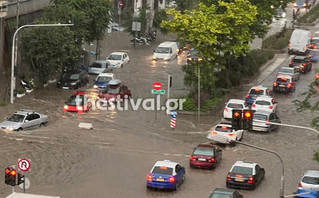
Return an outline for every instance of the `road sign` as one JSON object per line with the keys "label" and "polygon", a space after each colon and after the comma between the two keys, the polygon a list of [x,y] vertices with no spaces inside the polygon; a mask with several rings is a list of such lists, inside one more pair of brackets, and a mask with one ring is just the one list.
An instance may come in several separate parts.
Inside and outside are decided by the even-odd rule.
{"label": "road sign", "polygon": [[170,123],[170,127],[174,129],[176,126],[176,118],[171,118]]}
{"label": "road sign", "polygon": [[30,186],[30,180],[26,177],[24,177],[24,183],[19,184],[19,187],[22,189],[28,189]]}
{"label": "road sign", "polygon": [[157,81],[153,83],[153,89],[157,90],[161,90],[162,86],[163,85],[159,82]]}
{"label": "road sign", "polygon": [[141,31],[141,22],[132,22],[132,31]]}
{"label": "road sign", "polygon": [[29,160],[24,158],[23,159],[19,159],[18,164],[18,166],[19,170],[25,172],[29,170],[31,165]]}
{"label": "road sign", "polygon": [[165,94],[165,90],[158,90],[152,89],[152,94],[156,94],[163,95]]}
{"label": "road sign", "polygon": [[171,118],[176,118],[177,116],[177,112],[171,112]]}

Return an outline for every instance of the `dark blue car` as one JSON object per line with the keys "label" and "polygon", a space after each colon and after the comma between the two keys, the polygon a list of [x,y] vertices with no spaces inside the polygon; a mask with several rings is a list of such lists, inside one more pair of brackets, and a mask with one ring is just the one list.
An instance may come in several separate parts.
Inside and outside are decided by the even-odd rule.
{"label": "dark blue car", "polygon": [[110,80],[114,79],[114,74],[112,73],[102,73],[100,74],[99,74],[95,80],[94,86],[92,87],[99,89],[103,89],[107,87],[109,83]]}
{"label": "dark blue car", "polygon": [[293,198],[319,198],[319,194],[318,191],[311,190],[299,189],[298,190],[296,193],[296,196]]}

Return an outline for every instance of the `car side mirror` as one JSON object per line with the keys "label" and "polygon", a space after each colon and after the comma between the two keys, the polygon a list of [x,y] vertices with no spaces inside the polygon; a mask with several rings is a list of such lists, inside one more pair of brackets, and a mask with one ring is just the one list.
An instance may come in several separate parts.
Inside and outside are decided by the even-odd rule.
{"label": "car side mirror", "polygon": [[25,120],[25,123],[29,122],[29,120]]}

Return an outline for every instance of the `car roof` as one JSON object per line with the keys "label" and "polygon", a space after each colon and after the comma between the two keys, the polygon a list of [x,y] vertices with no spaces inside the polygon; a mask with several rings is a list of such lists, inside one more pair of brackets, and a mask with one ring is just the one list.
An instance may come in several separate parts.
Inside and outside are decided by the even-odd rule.
{"label": "car roof", "polygon": [[175,43],[176,45],[176,42],[166,41],[162,43],[158,46],[160,47],[164,47],[162,46],[167,47],[168,47]]}
{"label": "car roof", "polygon": [[235,103],[244,104],[245,102],[245,100],[237,99],[231,99],[227,102],[230,103]]}
{"label": "car roof", "polygon": [[255,89],[259,89],[264,90],[268,89],[268,88],[261,85],[256,86],[251,87],[251,89],[249,90]]}
{"label": "car roof", "polygon": [[109,80],[109,85],[117,85],[121,83],[121,80],[119,79],[114,79],[110,81]]}
{"label": "car roof", "polygon": [[303,175],[305,176],[318,177],[319,177],[319,171],[313,170],[307,170],[305,174]]}
{"label": "car roof", "polygon": [[112,73],[101,73],[97,76],[99,77],[100,76],[111,76],[111,77],[115,75]]}
{"label": "car roof", "polygon": [[212,148],[216,148],[214,145],[210,144],[206,144],[202,143],[204,144],[199,144],[195,147],[197,148],[198,147],[205,147]]}
{"label": "car roof", "polygon": [[255,114],[259,114],[266,115],[267,116],[271,114],[272,112],[260,110],[259,110],[255,112],[254,111],[254,116]]}
{"label": "car roof", "polygon": [[36,113],[36,112],[32,110],[22,109],[20,110],[15,111],[16,114],[20,114],[27,115],[31,113]]}
{"label": "car roof", "polygon": [[229,189],[220,188],[216,188],[213,190],[213,194],[215,192],[219,193],[217,192],[227,193],[231,194],[235,192],[237,190]]}
{"label": "car roof", "polygon": [[272,97],[266,96],[261,96],[257,97],[255,101],[260,100],[271,101],[274,99]]}
{"label": "car roof", "polygon": [[293,77],[290,75],[278,75],[276,79],[276,80],[280,78],[286,78],[291,79]]}
{"label": "car roof", "polygon": [[105,63],[109,61],[104,60],[96,60],[93,62],[98,63]]}
{"label": "car roof", "polygon": [[296,56],[292,59],[303,59],[307,58],[307,56]]}
{"label": "car roof", "polygon": [[128,53],[125,52],[113,52],[109,55],[113,54],[111,55],[123,55]]}
{"label": "car roof", "polygon": [[154,166],[164,166],[170,168],[175,168],[175,167],[178,163],[170,161],[171,160],[166,160],[162,161],[157,161]]}
{"label": "car roof", "polygon": [[252,163],[240,161],[236,161],[234,165],[232,166],[239,166],[243,167],[254,168],[257,164],[256,163]]}

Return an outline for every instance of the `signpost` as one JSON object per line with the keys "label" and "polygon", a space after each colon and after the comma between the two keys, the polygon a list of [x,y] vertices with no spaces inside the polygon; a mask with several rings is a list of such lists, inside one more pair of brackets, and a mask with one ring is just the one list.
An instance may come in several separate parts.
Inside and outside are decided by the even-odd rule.
{"label": "signpost", "polygon": [[177,112],[171,112],[171,115],[170,126],[172,129],[173,130],[174,130],[176,126],[176,122]]}
{"label": "signpost", "polygon": [[[165,94],[165,90],[160,89],[162,88],[162,86],[161,82],[157,81],[153,83],[153,90],[152,88],[151,93],[155,95],[155,102],[157,105],[157,99],[156,95],[161,95]],[[157,120],[157,107],[155,107],[155,120]]]}
{"label": "signpost", "polygon": [[[23,158],[18,160],[18,167],[20,171],[25,172],[29,171],[31,166],[30,160],[25,158]],[[20,178],[20,174],[18,174],[18,183],[19,187],[23,189],[24,193],[26,192],[24,191],[30,187],[30,181],[29,179],[24,176],[26,175],[22,175],[21,174],[22,178]],[[20,180],[24,181],[22,182],[24,183],[19,184]]]}
{"label": "signpost", "polygon": [[141,31],[141,22],[137,22],[133,21],[132,24],[132,31],[136,32],[135,33],[134,46],[135,49],[136,43],[137,31]]}

